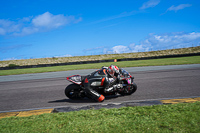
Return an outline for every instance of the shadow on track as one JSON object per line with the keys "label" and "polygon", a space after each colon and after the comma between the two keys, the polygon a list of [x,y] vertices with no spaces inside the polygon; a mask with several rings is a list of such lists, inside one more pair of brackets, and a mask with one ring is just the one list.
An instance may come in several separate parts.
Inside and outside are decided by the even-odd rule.
{"label": "shadow on track", "polygon": [[62,99],[60,100],[50,101],[47,103],[62,103],[66,102],[71,103],[93,103],[96,102],[90,99],[86,99],[76,100],[66,99]]}
{"label": "shadow on track", "polygon": [[[71,103],[95,103],[97,102],[93,100],[88,98],[83,98],[85,99],[78,100],[64,99],[57,100],[53,101],[49,101],[48,103],[62,103],[66,102]],[[121,97],[121,95],[116,95],[114,96],[105,96],[105,100],[115,99],[116,98]]]}

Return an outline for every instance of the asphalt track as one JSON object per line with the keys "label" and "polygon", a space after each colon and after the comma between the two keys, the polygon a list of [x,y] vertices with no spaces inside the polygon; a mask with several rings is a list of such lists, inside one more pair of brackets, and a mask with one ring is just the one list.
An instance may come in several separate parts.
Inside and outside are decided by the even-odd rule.
{"label": "asphalt track", "polygon": [[135,81],[138,87],[138,89],[133,95],[129,96],[124,96],[106,97],[106,100],[102,103],[98,103],[94,102],[89,99],[85,99],[80,101],[76,101],[68,99],[65,95],[64,92],[65,87],[71,83],[66,80],[66,77],[75,74],[86,75],[95,70],[81,70],[49,73],[35,74],[14,75],[8,76],[0,76],[0,113],[5,112],[9,112],[38,109],[64,108],[75,107],[79,107],[104,104],[104,105],[113,103],[118,104],[125,102],[131,101],[135,102],[140,101],[152,101],[156,99],[160,99],[160,100],[173,98],[196,97],[200,96],[200,64],[195,64],[193,65],[184,65],[164,66],[144,67],[124,68],[128,71],[135,77]]}

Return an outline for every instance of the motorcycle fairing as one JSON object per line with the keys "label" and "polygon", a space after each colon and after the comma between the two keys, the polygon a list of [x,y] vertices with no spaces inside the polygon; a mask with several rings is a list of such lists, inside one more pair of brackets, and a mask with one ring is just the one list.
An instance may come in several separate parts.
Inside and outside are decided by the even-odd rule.
{"label": "motorcycle fairing", "polygon": [[133,79],[131,78],[126,78],[127,83],[129,84],[133,84]]}
{"label": "motorcycle fairing", "polygon": [[122,77],[127,78],[135,78],[131,76],[130,73],[125,70],[121,68],[120,67],[120,72]]}
{"label": "motorcycle fairing", "polygon": [[82,84],[82,80],[81,75],[74,75],[67,77],[67,80],[76,84],[81,85]]}

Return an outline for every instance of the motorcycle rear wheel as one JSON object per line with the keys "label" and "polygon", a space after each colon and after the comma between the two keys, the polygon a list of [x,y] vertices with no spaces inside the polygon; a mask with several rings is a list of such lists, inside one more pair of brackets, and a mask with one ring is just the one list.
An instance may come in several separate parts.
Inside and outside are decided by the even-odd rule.
{"label": "motorcycle rear wheel", "polygon": [[66,87],[65,91],[65,95],[70,99],[75,100],[79,100],[84,98],[85,97],[84,93],[82,89],[79,85],[74,84],[70,84],[70,85]]}

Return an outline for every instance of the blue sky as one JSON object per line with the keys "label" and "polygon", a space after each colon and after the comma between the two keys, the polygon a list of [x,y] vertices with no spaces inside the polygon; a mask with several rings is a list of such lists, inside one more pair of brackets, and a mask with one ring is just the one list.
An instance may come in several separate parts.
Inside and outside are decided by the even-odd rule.
{"label": "blue sky", "polygon": [[22,59],[54,57],[80,56],[85,55],[108,54],[134,52],[138,52],[176,48],[196,46],[200,45],[200,0],[55,0],[57,1],[49,0],[0,0],[0,60]]}

